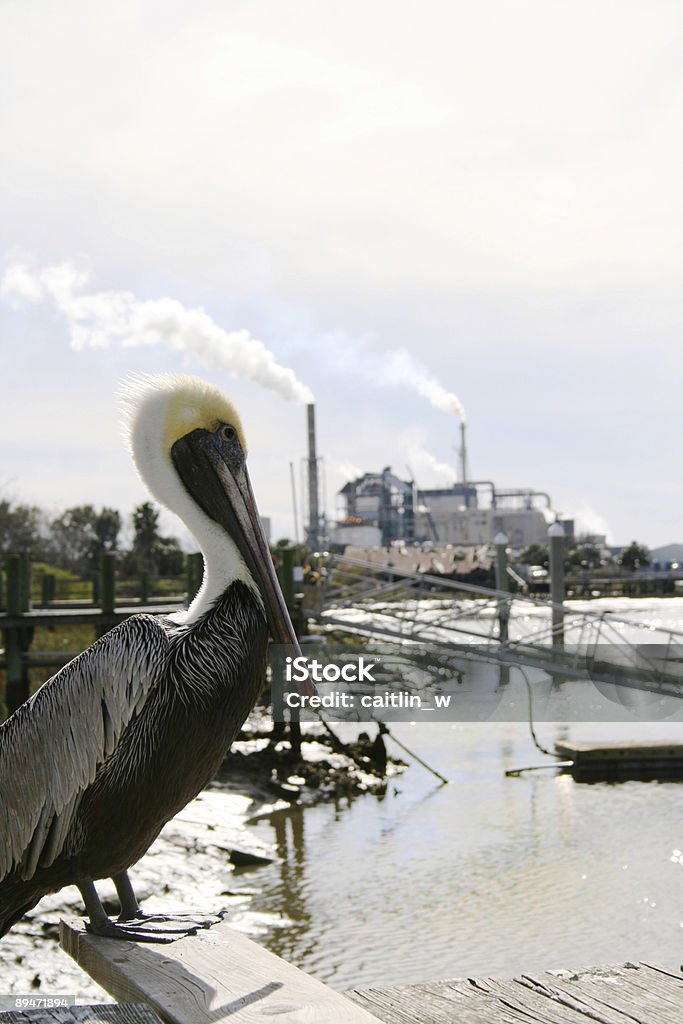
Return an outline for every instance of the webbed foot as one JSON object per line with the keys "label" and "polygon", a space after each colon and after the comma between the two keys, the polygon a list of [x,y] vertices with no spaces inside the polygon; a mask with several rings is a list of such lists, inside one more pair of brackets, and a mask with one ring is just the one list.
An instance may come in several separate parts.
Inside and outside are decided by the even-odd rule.
{"label": "webbed foot", "polygon": [[194,934],[197,930],[209,928],[220,922],[225,915],[226,911],[204,916],[186,913],[165,914],[161,913],[147,913],[139,908],[134,914],[121,914],[118,919],[118,923],[125,924],[135,922],[130,926],[143,928],[156,932],[184,934]]}
{"label": "webbed foot", "polygon": [[[131,924],[126,925],[115,923],[111,919],[86,922],[86,930],[91,934],[112,939],[151,943],[170,943],[181,937],[182,932],[173,937],[160,931],[156,932],[152,929],[145,929],[139,925]],[[196,929],[191,929],[183,934],[187,935],[196,933]]]}

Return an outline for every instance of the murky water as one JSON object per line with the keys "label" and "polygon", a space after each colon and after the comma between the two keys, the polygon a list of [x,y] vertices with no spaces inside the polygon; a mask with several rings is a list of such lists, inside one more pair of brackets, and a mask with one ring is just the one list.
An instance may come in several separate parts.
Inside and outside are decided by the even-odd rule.
{"label": "murky water", "polygon": [[[274,951],[337,988],[418,982],[467,975],[508,975],[528,970],[642,959],[660,962],[677,970],[683,956],[683,782],[578,783],[551,770],[506,779],[505,770],[547,761],[534,746],[525,720],[478,723],[393,723],[392,731],[451,781],[443,787],[417,764],[391,784],[385,799],[363,798],[343,806],[322,805],[279,816],[256,826],[260,836],[276,845],[282,861],[256,872],[254,909],[276,914],[279,924],[259,939]],[[682,722],[645,723],[627,709],[614,706],[614,717],[623,721],[611,725],[608,703],[601,722],[537,723],[538,739],[550,749],[559,738],[594,739],[683,738]],[[622,602],[619,612],[681,629],[683,619],[679,601]]]}
{"label": "murky water", "polygon": [[[451,780],[443,787],[417,765],[393,783],[385,799],[363,798],[346,807],[319,805],[259,824],[260,835],[276,843],[282,861],[256,873],[254,908],[280,915],[280,925],[260,942],[337,988],[416,982],[476,974],[503,976],[528,970],[649,958],[678,969],[683,954],[683,783],[580,784],[548,771],[506,779],[505,769],[543,762],[522,723],[445,724],[393,725],[392,730]],[[587,739],[585,727],[538,726],[541,739],[548,744],[563,734]],[[637,734],[683,738],[680,725],[638,727]],[[634,736],[629,728],[590,727],[590,736]]]}

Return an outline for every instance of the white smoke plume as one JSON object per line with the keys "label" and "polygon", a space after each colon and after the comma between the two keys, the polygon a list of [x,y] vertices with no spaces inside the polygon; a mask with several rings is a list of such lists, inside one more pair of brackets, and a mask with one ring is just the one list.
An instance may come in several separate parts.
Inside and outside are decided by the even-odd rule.
{"label": "white smoke plume", "polygon": [[453,485],[457,479],[457,475],[455,469],[447,463],[439,460],[414,440],[402,439],[401,444],[401,450],[407,461],[407,467],[412,475],[415,474],[415,482],[419,487],[434,486],[441,484]]}
{"label": "white smoke plume", "polygon": [[246,378],[295,402],[308,403],[313,401],[312,391],[296,377],[292,370],[279,364],[271,351],[246,330],[225,331],[201,308],[189,309],[174,299],[140,300],[130,291],[84,292],[88,277],[69,262],[34,272],[19,263],[9,267],[2,278],[0,294],[14,295],[33,302],[51,300],[68,323],[72,349],[108,348],[117,343],[125,347],[160,345],[190,354],[212,369],[226,372],[232,376]]}
{"label": "white smoke plume", "polygon": [[338,459],[332,456],[330,456],[325,459],[328,468],[328,472],[333,474],[345,483],[357,479],[363,475],[363,470],[349,459]]}
{"label": "white smoke plume", "polygon": [[605,536],[608,545],[613,543],[613,534],[606,519],[597,511],[589,505],[584,503],[570,512],[571,517],[575,520],[575,536],[587,535],[596,536]]}
{"label": "white smoke plume", "polygon": [[387,384],[404,386],[412,388],[439,410],[459,417],[462,423],[466,420],[465,410],[458,396],[446,390],[429,372],[425,367],[418,362],[404,349],[390,351],[383,357],[384,367],[383,377]]}
{"label": "white smoke plume", "polygon": [[361,375],[367,384],[382,387],[400,387],[412,390],[429,401],[434,407],[446,413],[458,416],[463,423],[466,419],[465,409],[457,395],[446,390],[425,367],[404,349],[392,349],[382,352],[371,348],[372,340],[370,335],[352,336],[344,330],[334,330],[309,343],[299,343],[314,353],[323,352],[326,365],[340,372]]}

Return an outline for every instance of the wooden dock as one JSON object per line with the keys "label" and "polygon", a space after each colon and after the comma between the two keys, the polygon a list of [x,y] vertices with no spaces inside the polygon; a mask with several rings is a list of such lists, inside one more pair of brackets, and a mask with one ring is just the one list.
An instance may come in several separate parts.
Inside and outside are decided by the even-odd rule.
{"label": "wooden dock", "polygon": [[[341,995],[222,923],[165,946],[139,945],[89,936],[81,919],[61,922],[61,945],[103,987],[125,1006],[74,1009],[80,1016],[40,1017],[41,1024],[118,1024],[156,1024],[149,1011],[166,1024],[257,1024],[273,1017],[285,1024],[467,1024],[683,1024],[683,975],[652,964],[632,963],[579,970],[556,970],[504,980],[470,978],[426,984],[354,990]],[[36,1015],[13,1015],[13,1021],[37,1021]],[[99,1009],[110,1011],[105,1017],[93,1015]],[[93,1009],[92,1017],[82,1016],[85,1009]]]}
{"label": "wooden dock", "polygon": [[623,965],[592,968],[579,971],[561,970],[521,976],[511,980],[469,979],[429,984],[354,991],[346,995],[385,1024],[530,1024],[677,1024],[683,1023],[683,977],[653,965],[628,963]]}
{"label": "wooden dock", "polygon": [[61,945],[93,979],[121,1003],[145,1003],[168,1024],[256,1024],[275,1017],[280,1024],[377,1024],[377,1019],[357,1004],[230,928],[223,922],[167,945],[159,946],[93,937],[87,933],[81,918],[61,922]]}
{"label": "wooden dock", "polygon": [[561,759],[571,761],[572,765],[568,770],[578,778],[590,780],[635,778],[642,779],[665,778],[671,779],[683,778],[683,743],[666,741],[602,742],[586,742],[562,741],[555,744],[555,751]]}
{"label": "wooden dock", "polygon": [[163,1024],[160,1017],[145,1004],[102,1004],[100,1005],[85,1005],[8,1011],[0,1014],[0,1024]]}

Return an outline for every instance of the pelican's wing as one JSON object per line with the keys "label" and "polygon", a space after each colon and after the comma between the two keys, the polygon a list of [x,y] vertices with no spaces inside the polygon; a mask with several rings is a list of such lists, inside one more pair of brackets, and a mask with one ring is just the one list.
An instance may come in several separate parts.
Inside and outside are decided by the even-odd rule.
{"label": "pelican's wing", "polygon": [[170,645],[164,627],[151,615],[139,615],[127,619],[58,671],[0,727],[0,880],[19,864],[23,878],[31,878],[38,864],[49,865],[58,856],[82,794],[95,777],[97,767],[114,750],[125,727],[143,705],[162,672]]}

